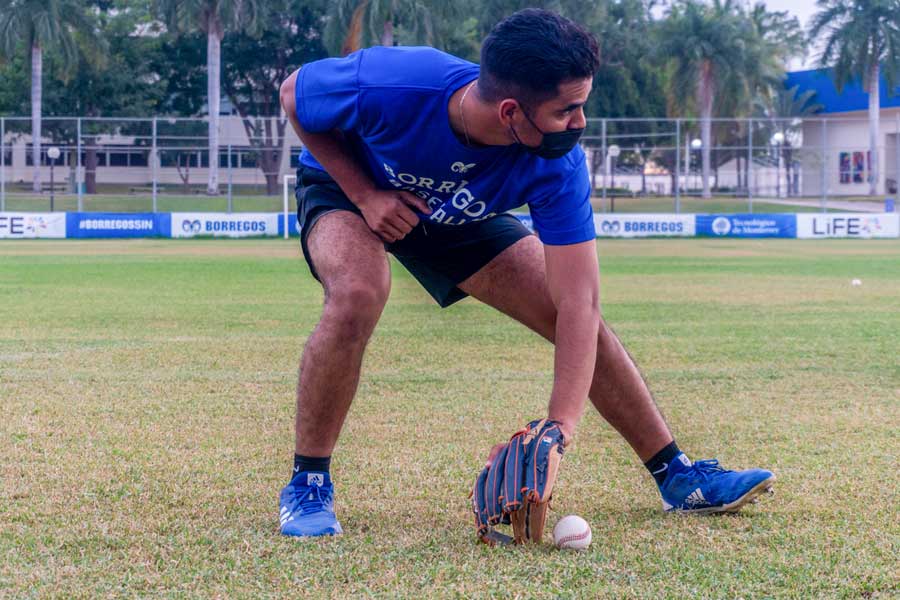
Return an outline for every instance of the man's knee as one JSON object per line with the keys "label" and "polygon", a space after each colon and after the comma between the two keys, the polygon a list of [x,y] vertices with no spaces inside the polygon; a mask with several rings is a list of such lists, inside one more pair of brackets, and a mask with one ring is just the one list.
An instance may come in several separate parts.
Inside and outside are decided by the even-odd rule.
{"label": "man's knee", "polygon": [[327,289],[323,316],[342,338],[351,341],[366,341],[374,329],[386,303],[389,293],[389,280],[377,283],[361,280],[342,282],[342,284]]}

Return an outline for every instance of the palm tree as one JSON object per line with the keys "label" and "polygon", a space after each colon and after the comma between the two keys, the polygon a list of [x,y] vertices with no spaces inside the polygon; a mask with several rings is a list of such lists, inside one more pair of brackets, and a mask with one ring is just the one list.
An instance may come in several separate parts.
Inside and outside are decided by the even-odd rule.
{"label": "palm tree", "polygon": [[751,99],[762,89],[778,81],[784,70],[780,58],[787,51],[761,30],[758,24],[736,0],[715,0],[711,5],[698,0],[681,0],[673,5],[660,25],[658,32],[657,56],[666,66],[666,84],[669,107],[677,114],[699,114],[701,124],[703,197],[709,199],[710,155],[712,144],[712,117],[716,114],[745,114],[752,109]]}
{"label": "palm tree", "polygon": [[709,184],[710,170],[711,123],[717,95],[725,90],[726,86],[744,86],[745,80],[742,71],[745,61],[745,50],[738,21],[732,13],[717,10],[697,0],[684,0],[673,5],[660,27],[657,54],[666,64],[669,105],[679,114],[699,113],[701,121],[703,198],[711,197]]}
{"label": "palm tree", "polygon": [[259,14],[263,4],[260,0],[156,0],[156,10],[172,32],[184,32],[201,31],[207,36],[207,96],[208,118],[208,147],[209,161],[207,195],[217,195],[219,191],[218,175],[219,157],[219,116],[221,92],[221,42],[227,30],[255,31],[261,22]]}
{"label": "palm tree", "polygon": [[[797,130],[803,119],[813,116],[825,107],[821,104],[814,102],[815,91],[811,89],[799,94],[799,84],[789,89],[782,87],[778,88],[770,98],[757,98],[755,114],[762,122],[769,125],[763,129],[764,137],[767,141],[776,133],[780,133],[783,141],[779,149],[783,156],[788,184],[788,195],[798,192],[791,186],[793,163],[793,150],[797,135]],[[780,171],[776,176],[780,182]]]}
{"label": "palm tree", "polygon": [[32,132],[33,192],[41,193],[40,171],[42,116],[42,70],[44,49],[57,48],[63,59],[64,71],[70,68],[77,62],[77,52],[74,34],[79,32],[89,36],[94,36],[94,24],[78,0],[0,0],[0,55],[11,56],[23,46],[30,48]]}
{"label": "palm tree", "polygon": [[434,0],[337,0],[332,5],[325,37],[332,51],[345,55],[361,48],[373,45],[394,46],[397,37],[395,28],[398,24],[401,28],[407,43],[422,43],[433,46],[444,38],[441,24],[454,24],[461,11],[462,3],[458,1]]}
{"label": "palm tree", "polygon": [[870,195],[876,194],[879,180],[879,160],[878,149],[880,106],[880,88],[881,64],[889,88],[893,89],[900,70],[900,0],[818,0],[817,5],[821,10],[811,19],[809,36],[814,39],[824,35],[826,45],[819,58],[821,68],[833,67],[834,83],[840,93],[847,83],[855,79],[862,80],[865,91],[869,94],[869,147],[871,155]]}

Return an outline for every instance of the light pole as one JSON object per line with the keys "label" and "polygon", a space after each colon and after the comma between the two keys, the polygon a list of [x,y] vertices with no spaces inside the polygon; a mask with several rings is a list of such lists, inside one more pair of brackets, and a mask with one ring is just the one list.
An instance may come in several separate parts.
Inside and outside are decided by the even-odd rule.
{"label": "light pole", "polygon": [[[691,149],[695,151],[699,151],[702,147],[702,140],[698,138],[694,138],[690,144]],[[689,154],[688,170],[688,174],[690,174],[690,156]],[[695,179],[695,185],[696,183],[696,177]]]}
{"label": "light pole", "polygon": [[781,185],[782,155],[781,148],[784,141],[784,134],[781,132],[776,132],[772,137],[771,141],[775,148],[777,155],[776,187],[776,196],[780,198],[782,197]]}
{"label": "light pole", "polygon": [[[606,166],[606,170],[610,176],[610,188],[614,188],[614,168],[615,160],[620,154],[621,150],[619,146],[614,143],[607,148]],[[614,212],[614,201],[615,195],[614,191],[611,191],[610,200],[610,212]]]}
{"label": "light pole", "polygon": [[53,146],[48,148],[47,155],[50,160],[50,211],[54,212],[54,168],[56,159],[58,159],[60,155],[60,151],[58,147]]}

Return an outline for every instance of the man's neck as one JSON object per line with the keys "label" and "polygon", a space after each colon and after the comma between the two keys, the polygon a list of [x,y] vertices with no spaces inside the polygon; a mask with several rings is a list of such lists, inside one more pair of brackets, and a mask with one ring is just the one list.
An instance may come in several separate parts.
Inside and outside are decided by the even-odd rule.
{"label": "man's neck", "polygon": [[508,132],[499,122],[492,105],[483,101],[480,97],[477,81],[463,86],[451,96],[448,107],[451,128],[460,140],[472,147],[495,146],[509,145],[513,143]]}

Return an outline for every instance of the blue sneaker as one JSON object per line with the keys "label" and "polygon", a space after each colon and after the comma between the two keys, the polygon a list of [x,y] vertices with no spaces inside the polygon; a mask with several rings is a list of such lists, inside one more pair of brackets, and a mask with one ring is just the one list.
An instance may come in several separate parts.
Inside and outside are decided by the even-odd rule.
{"label": "blue sneaker", "polygon": [[759,468],[742,471],[733,471],[722,468],[716,460],[703,460],[692,463],[682,452],[669,466],[667,478],[660,488],[664,511],[669,512],[712,513],[719,512],[738,512],[746,503],[755,503],[760,493],[767,492],[772,493],[772,486],[776,478],[772,472]]}
{"label": "blue sneaker", "polygon": [[342,529],[335,515],[333,505],[333,485],[328,473],[305,471],[296,474],[291,481],[282,491],[280,497],[280,512],[281,534],[291,536],[321,536],[342,534]]}

